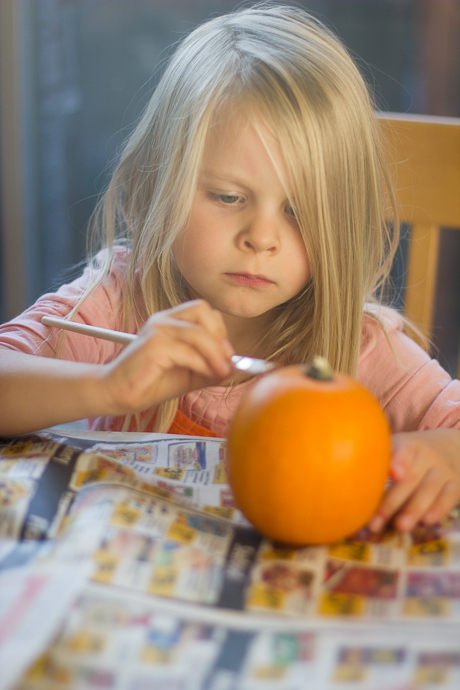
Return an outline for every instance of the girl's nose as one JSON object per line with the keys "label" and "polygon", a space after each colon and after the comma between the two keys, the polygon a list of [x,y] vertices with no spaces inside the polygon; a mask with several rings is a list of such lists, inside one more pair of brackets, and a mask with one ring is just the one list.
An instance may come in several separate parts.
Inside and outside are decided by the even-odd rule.
{"label": "girl's nose", "polygon": [[277,220],[272,217],[267,217],[267,214],[258,214],[248,220],[244,228],[239,232],[238,242],[241,249],[257,252],[267,252],[271,254],[276,254],[280,248],[280,243],[279,226]]}

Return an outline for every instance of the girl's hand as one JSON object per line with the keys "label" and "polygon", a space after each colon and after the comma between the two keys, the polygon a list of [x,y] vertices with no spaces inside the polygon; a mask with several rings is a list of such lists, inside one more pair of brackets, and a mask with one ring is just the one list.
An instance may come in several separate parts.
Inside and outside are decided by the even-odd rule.
{"label": "girl's hand", "polygon": [[393,436],[393,442],[391,466],[391,477],[394,483],[386,493],[376,514],[369,523],[370,530],[379,532],[389,520],[395,516],[394,523],[398,531],[411,531],[419,521],[429,525],[439,521],[460,499],[460,431],[453,429],[439,429],[426,431],[398,433]]}
{"label": "girl's hand", "polygon": [[145,324],[134,341],[110,364],[104,365],[100,381],[108,414],[122,414],[143,410],[194,389],[217,384],[230,375],[234,369],[230,358],[234,351],[227,339],[226,328],[221,314],[203,300],[195,300],[152,315]]}

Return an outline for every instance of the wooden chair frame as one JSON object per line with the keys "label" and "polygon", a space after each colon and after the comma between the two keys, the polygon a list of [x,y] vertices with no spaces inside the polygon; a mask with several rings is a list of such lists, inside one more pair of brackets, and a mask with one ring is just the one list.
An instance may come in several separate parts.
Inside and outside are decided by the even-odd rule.
{"label": "wooden chair frame", "polygon": [[[460,228],[460,119],[425,116],[409,116],[390,113],[379,113],[378,117],[387,140],[388,161],[394,178],[401,222],[411,224],[407,273],[405,292],[405,314],[418,326],[426,337],[431,338],[438,268],[440,227]],[[460,350],[457,375],[460,379]]]}

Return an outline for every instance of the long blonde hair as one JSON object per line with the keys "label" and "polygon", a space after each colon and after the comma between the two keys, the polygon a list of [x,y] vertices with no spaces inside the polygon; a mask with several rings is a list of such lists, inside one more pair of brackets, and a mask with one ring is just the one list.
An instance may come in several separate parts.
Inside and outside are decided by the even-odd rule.
{"label": "long blonde hair", "polygon": [[[273,324],[264,339],[265,356],[285,363],[306,361],[313,353],[327,357],[334,369],[356,376],[364,305],[374,302],[388,274],[399,237],[394,196],[371,98],[359,71],[340,41],[316,19],[299,8],[265,3],[212,19],[194,30],[179,46],[166,69],[136,129],[130,137],[93,221],[103,246],[109,247],[106,261],[87,292],[93,291],[109,271],[113,246],[127,245],[127,289],[124,307],[124,324],[134,314],[140,326],[144,317],[137,307],[141,303],[147,315],[189,300],[187,287],[171,257],[171,246],[187,222],[195,191],[208,128],[218,112],[236,103],[255,124],[263,120],[278,136],[286,162],[293,204],[307,250],[313,278],[303,292],[279,307]],[[167,431],[177,408],[177,399],[160,405],[156,419],[156,430]],[[391,225],[386,221],[390,207],[393,211]]]}

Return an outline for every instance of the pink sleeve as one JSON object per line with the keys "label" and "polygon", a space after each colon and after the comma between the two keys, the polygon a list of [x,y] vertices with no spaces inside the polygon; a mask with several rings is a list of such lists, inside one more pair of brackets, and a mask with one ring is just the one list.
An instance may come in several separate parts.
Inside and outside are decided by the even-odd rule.
{"label": "pink sleeve", "polygon": [[[86,268],[82,276],[70,283],[63,286],[55,293],[45,294],[32,306],[13,320],[0,326],[0,346],[26,353],[49,357],[55,357],[60,330],[46,326],[41,323],[41,316],[47,315],[65,318],[80,298],[88,284],[90,271]],[[122,319],[121,312],[125,289],[123,264],[116,260],[113,269],[103,282],[84,302],[73,321],[122,331]],[[110,361],[120,352],[122,346],[103,340],[83,335],[67,332],[62,357],[66,360],[95,363],[102,363]],[[130,324],[130,331],[135,333],[134,324]]]}
{"label": "pink sleeve", "polygon": [[460,382],[452,379],[436,360],[432,359],[411,339],[402,332],[403,322],[397,312],[383,307],[378,313],[385,326],[390,346],[381,326],[368,316],[364,317],[358,374],[358,378],[375,396],[380,402],[386,414],[393,432],[432,429],[441,427],[460,428]]}

